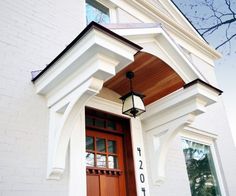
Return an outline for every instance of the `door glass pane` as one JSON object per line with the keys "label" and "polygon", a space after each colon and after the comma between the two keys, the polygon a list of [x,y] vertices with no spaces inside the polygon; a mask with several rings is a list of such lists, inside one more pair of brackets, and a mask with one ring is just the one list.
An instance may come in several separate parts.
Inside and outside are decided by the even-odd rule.
{"label": "door glass pane", "polygon": [[106,152],[106,144],[105,139],[97,138],[96,139],[96,148],[98,149],[95,149],[99,152]]}
{"label": "door glass pane", "polygon": [[107,160],[106,162],[106,155],[97,154],[97,167],[98,167],[106,168],[107,167],[106,164]]}
{"label": "door glass pane", "polygon": [[96,127],[105,128],[105,120],[103,119],[95,119],[95,125]]}
{"label": "door glass pane", "polygon": [[117,157],[115,156],[110,156],[112,155],[108,156],[108,168],[114,169],[118,168],[117,159]]}
{"label": "door glass pane", "polygon": [[86,136],[86,150],[94,150],[94,138],[92,137]]}
{"label": "door glass pane", "polygon": [[221,196],[219,185],[213,160],[211,152],[210,146],[194,142],[189,140],[183,139],[182,142],[183,150],[185,158],[190,185],[192,195],[208,195]]}
{"label": "door glass pane", "polygon": [[86,156],[86,166],[93,167],[95,166],[94,161],[94,153],[88,153],[87,151]]}
{"label": "door glass pane", "polygon": [[116,130],[116,125],[115,121],[109,121],[111,120],[107,121],[107,128],[112,130]]}
{"label": "door glass pane", "polygon": [[108,143],[108,152],[111,153],[116,153],[116,141],[109,140]]}
{"label": "door glass pane", "polygon": [[92,117],[86,116],[86,126],[93,126],[94,124],[94,119]]}

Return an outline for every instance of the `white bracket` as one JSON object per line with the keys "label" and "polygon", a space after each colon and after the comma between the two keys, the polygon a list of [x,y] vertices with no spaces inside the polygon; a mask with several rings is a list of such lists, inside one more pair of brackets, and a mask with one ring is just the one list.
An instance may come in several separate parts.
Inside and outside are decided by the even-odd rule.
{"label": "white bracket", "polygon": [[159,185],[164,182],[166,177],[165,173],[167,161],[168,150],[173,140],[178,133],[186,126],[190,124],[194,121],[194,117],[200,114],[205,112],[207,106],[216,102],[219,95],[221,91],[204,82],[200,80],[196,80],[185,86],[185,88],[179,90],[172,94],[152,104],[147,107],[147,112],[142,115],[142,125],[145,132],[147,149],[148,160],[150,164],[152,181],[154,185]]}

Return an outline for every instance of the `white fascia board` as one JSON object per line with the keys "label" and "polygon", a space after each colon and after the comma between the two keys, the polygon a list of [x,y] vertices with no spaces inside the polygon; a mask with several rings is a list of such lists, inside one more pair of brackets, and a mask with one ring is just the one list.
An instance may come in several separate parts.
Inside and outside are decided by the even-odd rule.
{"label": "white fascia board", "polygon": [[[36,90],[37,94],[46,94],[66,78],[68,77],[76,71],[81,70],[81,73],[85,73],[88,66],[86,68],[86,62],[98,53],[99,53],[105,56],[108,56],[114,60],[112,61],[118,61],[119,63],[116,68],[116,70],[120,70],[126,65],[134,60],[134,54],[137,53],[137,49],[133,48],[118,40],[95,29],[92,29],[84,36],[82,40],[79,40],[77,44],[74,46],[62,57],[45,73],[35,82]],[[99,78],[103,80],[108,78]]]}
{"label": "white fascia board", "polygon": [[[198,78],[202,80],[206,81],[206,79],[188,59],[179,47],[175,42],[165,31],[158,23],[156,27],[146,28],[140,28],[118,29],[113,29],[114,32],[131,40],[139,44],[146,42],[153,42],[161,48],[168,60],[172,62],[172,63],[168,65],[171,66],[179,75],[185,82],[186,83],[188,83]],[[168,62],[166,59],[162,59],[163,61]],[[142,51],[145,51],[145,47],[144,47]],[[152,51],[151,54],[155,55]]]}
{"label": "white fascia board", "polygon": [[140,117],[143,122],[144,128],[147,131],[152,129],[157,126],[159,126],[182,116],[190,114],[195,116],[205,112],[207,106],[217,102],[219,94],[219,92],[212,88],[200,83],[196,83],[186,88],[183,88],[157,101],[151,104],[146,107],[146,112]]}
{"label": "white fascia board", "polygon": [[57,103],[58,101],[72,92],[82,84],[89,78],[92,76],[95,78],[102,80],[105,78],[106,81],[108,79],[115,75],[115,68],[119,63],[120,62],[108,58],[103,55],[98,53],[89,59],[83,66],[87,68],[85,72],[84,69],[80,70],[80,69],[71,74],[69,77],[64,80],[56,87],[47,94],[48,101],[47,106],[50,107]]}
{"label": "white fascia board", "polygon": [[159,1],[163,7],[167,10],[168,10],[169,14],[173,16],[172,17],[176,20],[181,24],[182,24],[187,28],[188,28],[200,39],[205,42],[205,41],[199,34],[196,30],[189,22],[185,17],[178,9],[171,0],[159,0]]}
{"label": "white fascia board", "polygon": [[148,37],[153,36],[153,37],[157,35],[156,34],[161,32],[160,25],[158,25],[155,27],[139,28],[121,28],[113,29],[111,30],[118,34],[125,37],[134,36],[145,36],[147,35]]}

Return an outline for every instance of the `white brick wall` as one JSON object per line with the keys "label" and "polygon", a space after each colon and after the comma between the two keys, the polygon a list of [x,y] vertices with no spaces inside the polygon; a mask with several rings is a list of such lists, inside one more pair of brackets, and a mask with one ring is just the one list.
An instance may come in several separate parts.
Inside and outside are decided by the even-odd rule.
{"label": "white brick wall", "polygon": [[[46,64],[50,63],[79,33],[85,26],[84,0],[69,0],[65,1],[61,0],[22,0],[18,1],[2,0],[0,2],[0,196],[66,196],[68,191],[68,170],[61,181],[46,181],[46,177],[48,125],[48,112],[45,101],[43,98],[35,94],[35,90],[31,80],[30,71],[44,68]],[[225,118],[222,116],[223,110],[221,106],[213,106],[214,109],[209,113],[201,116],[196,121],[195,126],[204,130],[209,130],[219,134],[218,146],[220,155],[222,158],[222,163],[229,189],[232,196],[236,194],[235,175],[236,168],[235,153],[231,136]],[[181,148],[177,137],[169,152],[169,161],[167,165],[167,182],[160,187],[151,187],[150,192],[155,195],[175,196],[181,189],[181,196],[190,195],[187,176]],[[123,16],[117,21],[124,22],[128,19]],[[129,16],[130,22],[138,22],[136,19]],[[211,119],[212,122],[218,122],[209,124],[207,119]],[[205,67],[202,65],[201,71],[205,71]],[[119,10],[118,14],[122,15],[123,11]],[[219,112],[217,116],[215,114],[215,109]]]}
{"label": "white brick wall", "polygon": [[43,98],[35,94],[35,90],[31,80],[30,71],[43,68],[54,58],[75,38],[84,27],[84,0],[75,0],[61,1],[45,0],[41,1],[35,0],[24,0],[20,1],[2,0],[0,3],[0,94],[0,196],[48,196],[63,196],[67,195],[68,174],[66,173],[61,181],[47,181],[46,178],[48,123],[48,111]]}

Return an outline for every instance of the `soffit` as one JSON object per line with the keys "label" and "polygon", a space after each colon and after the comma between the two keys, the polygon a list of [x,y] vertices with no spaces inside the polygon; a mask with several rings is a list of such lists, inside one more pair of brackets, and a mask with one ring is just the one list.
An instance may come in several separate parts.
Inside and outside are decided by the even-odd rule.
{"label": "soffit", "polygon": [[122,95],[123,95],[129,92],[129,82],[125,75],[126,71],[133,71],[135,75],[132,81],[133,83],[133,87],[134,91],[136,91],[145,95],[144,101],[145,105],[147,105],[183,87],[184,86],[184,82],[178,74],[169,66],[163,61],[157,57],[148,53],[143,52],[139,52],[139,53],[135,55],[135,61],[130,64],[105,83],[104,86]]}

